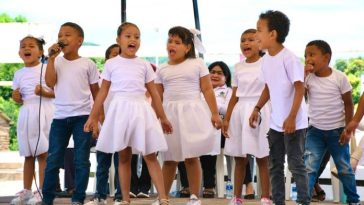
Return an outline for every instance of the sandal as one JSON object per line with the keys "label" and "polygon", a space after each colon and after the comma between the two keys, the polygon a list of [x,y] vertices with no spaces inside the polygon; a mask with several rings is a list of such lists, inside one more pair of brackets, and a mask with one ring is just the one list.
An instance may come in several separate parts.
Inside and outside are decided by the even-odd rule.
{"label": "sandal", "polygon": [[245,196],[244,194],[244,199],[250,200],[255,199],[255,194],[246,194]]}
{"label": "sandal", "polygon": [[204,189],[203,192],[203,198],[214,198],[215,196],[215,192],[213,188],[209,188],[211,189]]}
{"label": "sandal", "polygon": [[188,187],[186,188],[184,188],[179,191],[179,197],[182,198],[186,198],[190,197],[190,192]]}

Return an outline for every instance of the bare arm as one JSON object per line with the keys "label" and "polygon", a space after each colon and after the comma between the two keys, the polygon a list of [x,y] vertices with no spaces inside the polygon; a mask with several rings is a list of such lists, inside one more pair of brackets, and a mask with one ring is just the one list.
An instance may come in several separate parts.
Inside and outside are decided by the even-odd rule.
{"label": "bare arm", "polygon": [[[342,97],[344,104],[345,115],[346,129],[345,128],[341,135],[339,141],[340,144],[345,144],[349,142],[351,138],[352,134],[355,130],[360,121],[360,119],[356,124],[355,121],[351,119],[353,119],[353,111],[354,109],[352,99],[352,92],[350,91],[343,94]],[[355,128],[351,127],[353,125],[353,123]]]}
{"label": "bare arm", "polygon": [[229,123],[233,109],[238,101],[238,98],[236,96],[237,87],[233,87],[232,92],[232,94],[229,102],[228,105],[226,113],[224,117],[222,129],[223,135],[226,137],[228,137],[228,132]]}
{"label": "bare arm", "polygon": [[[58,56],[61,51],[61,49],[59,46],[59,44],[55,43],[57,44],[53,44],[48,50],[48,53],[54,53],[54,55],[49,56],[46,70],[45,74],[45,78],[46,84],[48,87],[53,88],[55,85],[57,81],[57,77],[54,62],[55,62],[55,58]],[[53,52],[56,51],[55,53]]]}
{"label": "bare arm", "polygon": [[162,106],[162,102],[159,94],[154,83],[154,81],[150,81],[152,82],[146,83],[146,87],[152,99],[152,103],[156,113],[161,122],[162,127],[164,132],[169,134],[173,132],[172,127],[166,116]]}
{"label": "bare arm", "polygon": [[304,83],[300,81],[296,81],[295,83],[294,81],[294,86],[295,92],[291,109],[289,114],[283,124],[283,129],[286,134],[288,134],[292,133],[296,131],[296,119],[297,113],[299,109],[302,102],[303,98],[305,92]]}
{"label": "bare arm", "polygon": [[12,99],[17,103],[22,104],[23,102],[21,94],[19,90],[19,88],[16,88],[18,89],[12,91]]}
{"label": "bare arm", "polygon": [[214,127],[218,129],[219,128],[221,127],[221,120],[218,111],[217,104],[215,96],[210,79],[210,76],[208,75],[205,76],[200,78],[200,84],[201,90],[204,96],[207,103],[212,114],[211,121]]}
{"label": "bare arm", "polygon": [[49,98],[55,98],[55,95],[53,89],[49,90],[46,90],[39,85],[37,85],[35,89],[35,94],[39,96],[41,95],[41,96]]}
{"label": "bare arm", "polygon": [[263,89],[260,97],[254,109],[253,110],[249,119],[249,125],[253,128],[255,128],[256,127],[255,122],[257,122],[259,114],[259,113],[261,109],[267,103],[270,98],[269,88],[268,87],[266,83],[264,88],[265,89]]}

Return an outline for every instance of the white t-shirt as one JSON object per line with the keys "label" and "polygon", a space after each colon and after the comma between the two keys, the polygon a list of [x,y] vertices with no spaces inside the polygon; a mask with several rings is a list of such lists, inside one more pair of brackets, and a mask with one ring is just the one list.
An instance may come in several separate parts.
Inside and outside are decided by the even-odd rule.
{"label": "white t-shirt", "polygon": [[252,63],[248,63],[244,61],[242,62],[237,63],[235,66],[233,77],[233,81],[232,85],[233,87],[237,87],[236,96],[239,97],[260,97],[261,94],[263,89],[264,89],[265,83],[262,77],[262,71],[261,66],[262,60],[261,58],[257,61]]}
{"label": "white t-shirt", "polygon": [[120,56],[117,56],[108,60],[105,64],[105,68],[101,75],[101,78],[111,82],[110,92],[114,92],[115,93],[120,92],[144,95],[146,91],[145,84],[149,82],[154,80],[155,75],[151,66],[149,62],[143,60],[137,57],[132,59],[124,58]]}
{"label": "white t-shirt", "polygon": [[333,68],[331,75],[326,77],[319,77],[312,73],[307,76],[305,82],[305,86],[307,90],[308,102],[309,107],[308,112],[309,120],[309,124],[322,130],[330,130],[346,126],[345,125],[345,116],[344,103],[342,99],[342,95],[352,90],[352,87],[347,77],[341,72]]}
{"label": "white t-shirt", "polygon": [[57,81],[54,89],[55,91],[55,110],[54,119],[63,119],[68,117],[85,115],[89,115],[91,110],[91,94],[90,85],[98,83],[99,77],[98,72],[96,66],[94,62],[87,58],[82,57],[75,60],[70,61],[66,59],[62,56],[56,58],[55,62],[55,66],[57,77]]}
{"label": "white t-shirt", "polygon": [[157,70],[157,76],[156,81],[155,79],[156,84],[163,84],[164,89],[163,98],[165,100],[178,100],[195,99],[200,98],[201,89],[200,86],[200,78],[209,75],[209,71],[202,59],[186,59],[185,61],[179,64],[175,65],[163,64],[160,69]]}
{"label": "white t-shirt", "polygon": [[[286,118],[287,118],[292,107],[295,91],[294,86],[294,82],[299,81],[304,83],[304,70],[303,66],[300,62],[299,58],[295,56],[292,52],[285,48],[283,48],[279,53],[274,56],[270,56],[268,52],[262,57],[262,67],[263,77],[269,89],[271,105],[272,105],[272,109],[270,121],[270,128],[283,133],[283,124]],[[296,120],[296,130],[301,129],[307,128],[308,124],[308,120],[305,102],[302,100],[300,107],[297,113]]]}
{"label": "white t-shirt", "polygon": [[222,85],[224,86],[214,88],[214,91],[216,99],[218,109],[219,113],[219,114],[224,116],[226,113],[229,102],[232,95],[232,89],[225,84],[226,85]]}
{"label": "white t-shirt", "polygon": [[[34,91],[35,91],[35,87],[40,84],[41,63],[39,63],[39,64],[33,67],[25,67],[16,71],[14,75],[12,89],[15,90],[19,88],[20,94],[21,92],[22,100],[25,101],[35,99],[39,99],[39,96],[36,95]],[[42,80],[42,87],[47,90],[51,90],[50,88],[46,86],[45,79],[45,73],[47,65],[45,64],[43,65]]]}

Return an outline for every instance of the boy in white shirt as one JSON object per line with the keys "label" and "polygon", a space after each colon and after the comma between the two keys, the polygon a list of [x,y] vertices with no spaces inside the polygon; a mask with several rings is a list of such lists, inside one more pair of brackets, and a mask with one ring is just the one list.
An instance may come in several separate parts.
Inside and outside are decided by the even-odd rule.
{"label": "boy in white shirt", "polygon": [[287,16],[281,12],[270,10],[260,15],[257,24],[257,38],[261,48],[268,51],[262,59],[262,67],[263,77],[266,84],[249,120],[250,126],[255,127],[261,109],[269,99],[271,101],[272,109],[270,119],[270,129],[268,133],[269,150],[269,162],[270,180],[272,189],[273,203],[277,205],[285,204],[284,165],[286,152],[287,153],[288,165],[289,169],[292,173],[297,186],[298,195],[297,200],[298,204],[310,204],[307,186],[307,174],[303,160],[304,148],[304,138],[306,129],[308,125],[307,114],[303,100],[304,90],[304,70],[299,59],[293,53],[283,46],[285,39],[288,34],[290,21]]}
{"label": "boy in white shirt", "polygon": [[357,193],[355,177],[350,164],[350,157],[348,141],[350,140],[350,135],[345,135],[341,138],[340,136],[344,129],[345,125],[349,123],[353,115],[353,105],[351,92],[352,88],[348,79],[342,72],[329,67],[329,63],[332,55],[331,48],[327,42],[320,40],[315,40],[308,43],[305,50],[305,70],[308,74],[305,79],[305,84],[309,108],[308,114],[309,116],[309,126],[306,138],[305,147],[305,163],[307,168],[309,180],[309,192],[313,189],[319,168],[324,154],[328,151],[334,160],[338,172],[338,176],[343,185],[344,193],[347,195],[347,204],[360,204],[359,196]]}
{"label": "boy in white shirt", "polygon": [[[53,121],[51,127],[49,141],[49,153],[46,166],[44,183],[43,188],[43,200],[42,204],[52,204],[55,197],[54,193],[56,186],[59,170],[63,163],[65,151],[71,135],[73,135],[74,145],[75,185],[75,190],[72,196],[72,204],[83,204],[86,195],[85,193],[88,183],[90,167],[90,163],[89,159],[92,134],[83,130],[84,125],[87,120],[91,110],[91,103],[90,94],[95,99],[99,89],[98,84],[99,77],[96,65],[90,59],[79,56],[78,51],[82,44],[84,37],[83,29],[78,25],[71,22],[67,22],[62,25],[58,34],[58,39],[59,43],[52,45],[49,49],[49,57],[45,79],[46,83],[49,87],[54,87],[55,93],[55,112]],[[64,55],[56,58],[61,51]]]}

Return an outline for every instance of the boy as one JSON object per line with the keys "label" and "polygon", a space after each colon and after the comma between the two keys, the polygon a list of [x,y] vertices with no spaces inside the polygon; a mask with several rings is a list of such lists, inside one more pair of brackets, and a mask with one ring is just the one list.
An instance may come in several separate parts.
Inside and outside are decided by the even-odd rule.
{"label": "boy", "polygon": [[268,100],[271,100],[272,110],[270,119],[270,129],[268,133],[269,150],[269,164],[270,178],[272,189],[273,203],[277,205],[285,204],[284,166],[285,158],[285,153],[287,153],[288,165],[289,169],[292,173],[297,186],[298,193],[297,204],[310,204],[309,199],[307,181],[307,174],[303,159],[305,130],[308,125],[308,121],[304,103],[302,99],[304,94],[304,70],[298,58],[290,51],[283,46],[286,36],[288,35],[290,22],[287,16],[281,12],[270,10],[260,15],[257,24],[257,38],[262,50],[267,48],[267,52],[262,59],[262,67],[263,77],[266,84],[249,120],[250,126],[255,127],[255,123],[258,119],[259,112]]}
{"label": "boy", "polygon": [[329,44],[321,40],[315,40],[308,43],[305,50],[305,72],[309,73],[305,80],[305,85],[307,93],[309,108],[308,114],[309,116],[309,127],[306,138],[305,149],[305,163],[308,171],[309,183],[309,191],[312,191],[319,168],[324,154],[328,151],[334,160],[338,173],[339,178],[343,185],[344,191],[347,197],[347,204],[360,204],[359,197],[357,193],[356,186],[355,176],[349,163],[350,157],[348,141],[351,138],[347,136],[340,138],[340,136],[343,131],[345,124],[349,123],[353,115],[353,109],[352,96],[351,92],[352,88],[346,76],[340,71],[330,68],[329,65],[332,53]]}
{"label": "boy", "polygon": [[[86,58],[79,56],[78,51],[82,44],[84,39],[84,34],[82,28],[78,25],[71,22],[67,22],[62,25],[58,34],[58,43],[53,45],[49,49],[49,57],[45,79],[46,83],[49,87],[54,87],[55,93],[55,112],[53,121],[51,127],[49,141],[49,153],[46,166],[44,183],[43,188],[43,200],[42,204],[52,204],[55,197],[54,192],[56,188],[57,178],[60,167],[62,167],[65,151],[72,133],[74,144],[75,184],[75,190],[72,196],[72,204],[83,204],[85,197],[85,192],[88,184],[90,164],[89,157],[90,153],[91,133],[84,132],[83,129],[85,123],[91,110],[91,103],[90,94],[95,99],[99,89],[98,84],[99,77],[95,63]],[[64,55],[56,58],[62,50]]]}

